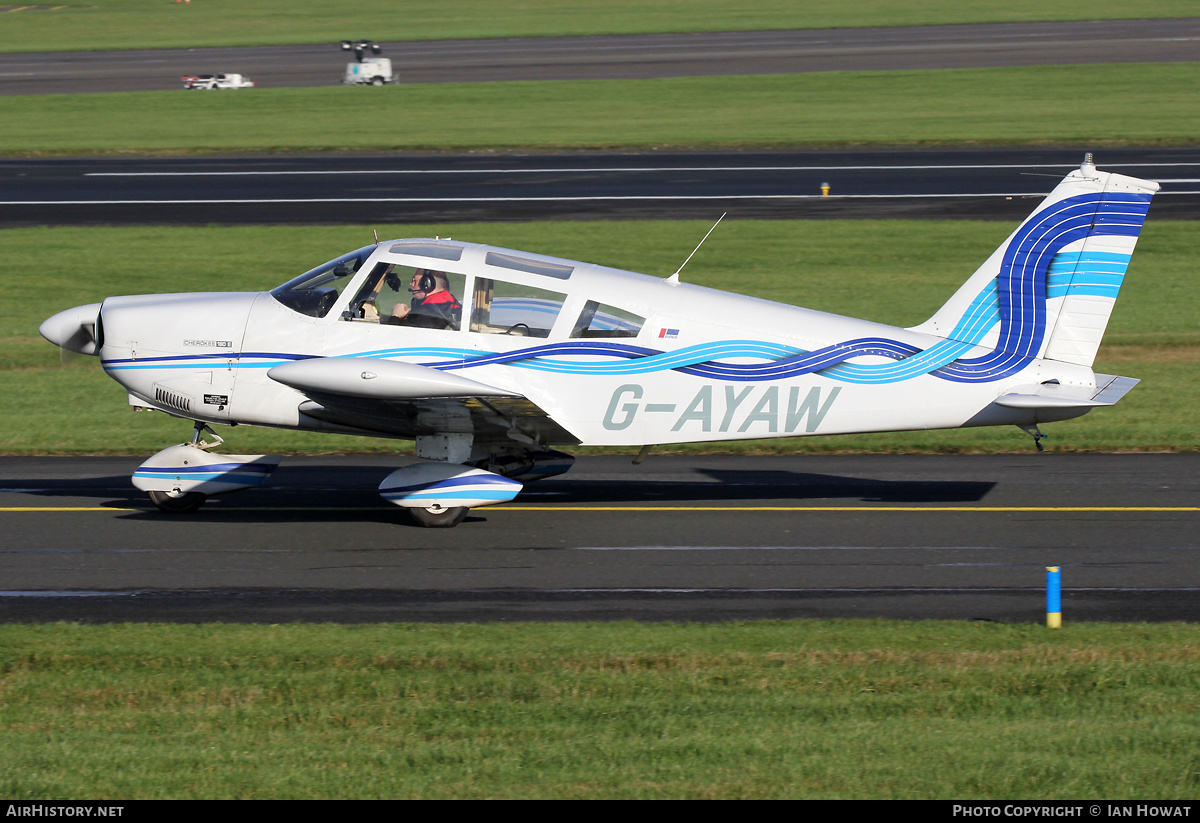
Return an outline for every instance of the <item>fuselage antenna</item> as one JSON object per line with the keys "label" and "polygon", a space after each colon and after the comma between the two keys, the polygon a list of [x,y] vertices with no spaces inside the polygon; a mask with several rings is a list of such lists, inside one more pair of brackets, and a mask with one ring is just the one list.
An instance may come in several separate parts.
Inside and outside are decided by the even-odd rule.
{"label": "fuselage antenna", "polygon": [[679,277],[683,267],[686,265],[707,239],[707,238],[726,215],[727,212],[722,214],[720,218],[714,224],[709,230],[704,237],[693,251],[685,260],[676,272],[667,278],[667,282],[674,284],[680,283]]}

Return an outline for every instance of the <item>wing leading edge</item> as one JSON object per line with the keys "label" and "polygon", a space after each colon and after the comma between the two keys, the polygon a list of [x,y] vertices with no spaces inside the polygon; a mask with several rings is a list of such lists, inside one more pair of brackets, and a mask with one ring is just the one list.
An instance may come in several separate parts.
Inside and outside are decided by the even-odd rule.
{"label": "wing leading edge", "polygon": [[272,367],[267,373],[269,378],[299,391],[309,398],[298,406],[301,413],[318,420],[367,432],[408,438],[456,432],[472,432],[476,442],[501,442],[579,444],[579,439],[554,421],[544,410],[521,395],[454,374],[414,363],[355,357],[308,358]]}

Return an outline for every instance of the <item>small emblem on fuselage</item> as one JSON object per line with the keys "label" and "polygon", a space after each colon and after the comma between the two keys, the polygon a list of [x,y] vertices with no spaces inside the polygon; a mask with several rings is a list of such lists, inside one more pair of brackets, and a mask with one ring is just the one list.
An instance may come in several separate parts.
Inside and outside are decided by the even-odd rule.
{"label": "small emblem on fuselage", "polygon": [[194,347],[225,348],[232,348],[232,341],[220,340],[205,340],[192,339],[183,341],[183,346]]}

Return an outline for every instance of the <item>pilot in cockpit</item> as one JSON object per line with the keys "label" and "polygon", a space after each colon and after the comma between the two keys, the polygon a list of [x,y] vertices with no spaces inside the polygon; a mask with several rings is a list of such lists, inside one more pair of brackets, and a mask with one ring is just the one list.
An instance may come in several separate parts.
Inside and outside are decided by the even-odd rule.
{"label": "pilot in cockpit", "polygon": [[411,306],[399,302],[392,310],[388,323],[423,328],[458,330],[462,309],[461,302],[449,291],[450,285],[448,277],[442,272],[425,269],[416,269],[408,289],[412,296]]}

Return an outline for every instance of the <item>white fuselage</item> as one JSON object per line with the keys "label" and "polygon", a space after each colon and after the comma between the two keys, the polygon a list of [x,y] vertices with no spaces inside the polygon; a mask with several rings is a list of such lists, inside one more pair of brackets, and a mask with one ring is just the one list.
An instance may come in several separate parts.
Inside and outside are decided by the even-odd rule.
{"label": "white fuselage", "polygon": [[[331,291],[324,316],[301,313],[268,292],[114,297],[104,302],[101,356],[107,373],[129,390],[133,403],[162,409],[194,420],[376,434],[381,432],[324,423],[302,412],[307,396],[268,377],[269,368],[304,358],[345,357],[394,360],[437,368],[528,399],[584,445],[636,445],[1036,422],[1081,415],[1084,409],[1025,411],[993,405],[998,396],[1056,379],[1062,386],[1096,387],[1096,377],[1088,366],[1033,358],[997,378],[966,381],[945,378],[933,358],[904,372],[896,364],[946,345],[943,337],[594,265],[493,247],[440,240],[400,240],[364,249],[355,274]],[[358,316],[365,283],[385,266],[447,273],[457,285],[462,321],[457,329],[396,326]],[[976,358],[990,349],[982,344],[956,349],[953,358]],[[586,321],[594,315],[611,318],[605,323]]]}

